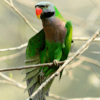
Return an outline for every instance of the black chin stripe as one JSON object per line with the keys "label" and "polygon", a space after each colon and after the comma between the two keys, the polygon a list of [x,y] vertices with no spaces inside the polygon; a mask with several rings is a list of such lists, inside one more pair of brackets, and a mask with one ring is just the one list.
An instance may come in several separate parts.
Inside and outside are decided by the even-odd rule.
{"label": "black chin stripe", "polygon": [[41,13],[41,17],[40,15],[41,19],[43,18],[47,18],[52,16],[56,13],[54,12],[47,12],[42,14]]}
{"label": "black chin stripe", "polygon": [[47,6],[43,5],[36,5],[35,8],[38,7],[43,8]]}

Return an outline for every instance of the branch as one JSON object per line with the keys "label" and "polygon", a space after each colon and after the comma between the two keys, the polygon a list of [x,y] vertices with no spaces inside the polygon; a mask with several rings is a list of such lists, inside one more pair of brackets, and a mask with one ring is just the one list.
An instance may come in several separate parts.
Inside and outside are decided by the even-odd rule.
{"label": "branch", "polygon": [[2,0],[16,11],[14,12],[17,12],[23,19],[26,23],[33,31],[37,33],[38,32],[30,23],[22,13],[11,3],[10,3],[6,0]]}
{"label": "branch", "polygon": [[[49,93],[49,97],[54,99],[61,100],[93,100],[91,99],[95,100],[99,100],[100,98],[80,98],[74,99],[70,99],[63,97],[53,94]],[[15,84],[14,84],[11,82],[3,80],[0,80],[0,83],[13,85],[17,85]],[[26,88],[19,87],[19,84],[18,86],[19,88],[24,89]]]}
{"label": "branch", "polygon": [[[0,83],[6,83],[7,84],[18,86],[19,88],[21,88],[21,89],[25,89],[26,87],[21,84],[18,82],[10,78],[8,76],[4,75],[4,74],[0,73],[0,75],[7,80],[0,80]],[[55,95],[55,94],[51,94],[51,93],[49,95],[50,98],[58,99],[58,100],[92,100],[93,99],[93,100],[99,100],[99,98],[77,98],[77,99],[69,99],[64,97],[60,97],[61,96]],[[13,80],[12,82],[11,80]],[[8,81],[5,81],[8,80]],[[14,81],[14,82],[13,81]],[[20,84],[20,85],[19,84]]]}
{"label": "branch", "polygon": [[[7,1],[7,0],[4,0],[5,3],[7,4],[11,7],[23,18],[24,21],[27,23],[28,26],[35,32],[37,33],[38,31],[29,22],[26,18],[16,7],[13,5],[12,0],[10,0],[10,2]],[[24,44],[18,47],[14,47],[14,48],[0,49],[0,53],[1,51],[10,51],[10,50],[17,50],[27,46],[27,43]],[[85,21],[83,19],[73,15],[67,14],[69,17],[72,17],[72,20],[75,19],[76,22],[78,22],[78,21],[76,21],[76,20],[79,20],[79,24],[80,24],[80,22],[82,23],[83,22]],[[74,39],[73,40],[82,40],[82,41],[85,41],[88,40],[88,38],[84,38],[82,37],[82,38],[74,37]],[[93,41],[100,41],[100,39],[99,38]],[[73,18],[73,16],[75,17]],[[80,20],[79,20],[80,19]]]}
{"label": "branch", "polygon": [[[78,41],[86,41],[90,38],[86,37],[73,37],[73,40]],[[100,40],[100,38],[96,38],[92,41],[99,42]]]}
{"label": "branch", "polygon": [[[53,65],[52,61],[51,63],[38,64],[34,65],[23,66],[19,67],[9,68],[4,68],[0,69],[0,72],[9,71],[17,70],[21,70],[30,68],[34,68],[47,66],[52,67]],[[64,62],[65,61],[62,61],[58,62],[58,65],[62,65]]]}
{"label": "branch", "polygon": [[[4,68],[0,69],[0,72],[7,71],[17,70],[21,70],[31,68],[41,67],[46,66],[52,66],[54,64],[52,63],[46,63],[42,64],[32,65],[17,67],[11,68]],[[94,64],[98,66],[99,67],[100,67],[100,63],[97,61],[93,59],[80,55],[80,56],[76,58],[82,59],[89,62]],[[60,61],[59,60],[58,65],[62,65],[64,62],[65,61]]]}
{"label": "branch", "polygon": [[4,49],[0,49],[0,52],[5,51],[18,50],[23,48],[27,46],[27,43],[23,44],[17,47],[9,48]]}
{"label": "branch", "polygon": [[[4,49],[0,49],[0,52],[7,51],[18,50],[23,48],[27,46],[27,43],[23,44],[17,47],[9,48]],[[86,37],[73,37],[73,40],[76,41],[86,41],[90,38]],[[96,38],[92,41],[96,42],[100,42],[100,38]]]}
{"label": "branch", "polygon": [[13,7],[13,3],[12,0],[10,0],[10,3]]}
{"label": "branch", "polygon": [[[50,67],[54,64],[52,63],[45,63],[43,64],[31,65],[18,67],[8,68],[4,68],[0,69],[0,72],[9,71],[17,70],[21,70],[31,68],[35,68],[39,67],[48,66]],[[82,55],[79,55],[77,58],[81,60],[82,61],[82,60],[88,62],[92,63],[99,67],[100,69],[100,62],[97,61],[93,59],[86,57]],[[64,62],[65,61],[60,61],[59,60],[58,65],[62,65]],[[76,62],[76,65],[78,65],[82,63],[82,62],[78,62],[80,63]],[[71,65],[69,65],[66,67],[69,68],[69,66],[70,66],[71,69],[71,66],[73,67],[73,64]],[[74,66],[75,68],[75,65]]]}
{"label": "branch", "polygon": [[78,49],[76,53],[74,53],[74,55],[67,60],[65,60],[65,63],[52,75],[44,82],[43,82],[39,88],[26,100],[28,100],[32,99],[44,86],[45,88],[45,85],[51,81],[55,76],[59,75],[59,74],[66,66],[67,65],[76,57],[90,44],[100,33],[100,30],[99,30],[85,43],[79,50]]}

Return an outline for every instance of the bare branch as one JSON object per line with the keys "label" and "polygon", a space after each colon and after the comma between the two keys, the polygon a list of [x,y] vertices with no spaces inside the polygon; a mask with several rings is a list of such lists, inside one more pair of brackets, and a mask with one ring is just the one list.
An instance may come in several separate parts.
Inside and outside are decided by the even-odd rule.
{"label": "bare branch", "polygon": [[79,50],[78,49],[76,53],[74,53],[74,55],[67,60],[65,60],[64,64],[52,75],[44,82],[43,82],[39,88],[26,100],[28,100],[32,99],[44,86],[45,88],[45,85],[51,81],[55,76],[59,75],[59,74],[62,70],[63,69],[65,68],[67,64],[68,64],[76,57],[90,44],[100,33],[100,30],[99,30],[85,43]]}
{"label": "bare branch", "polygon": [[[31,68],[41,67],[46,66],[52,66],[54,64],[52,63],[45,63],[43,64],[31,65],[18,67],[14,68],[6,68],[0,69],[0,72],[6,71],[19,70]],[[100,67],[100,63],[97,61],[87,57],[85,57],[81,55],[78,57],[76,57],[80,59],[80,57],[82,61],[82,59],[91,63],[93,63],[99,67]],[[57,63],[60,65],[61,65],[65,62],[63,61],[61,61]]]}
{"label": "bare branch", "polygon": [[12,0],[10,0],[10,3],[13,7],[13,3]]}
{"label": "bare branch", "polygon": [[[78,41],[86,41],[90,38],[84,37],[73,37],[73,40]],[[95,38],[93,41],[97,42],[98,41],[99,43],[100,39],[100,38]]]}
{"label": "bare branch", "polygon": [[[37,65],[28,65],[28,66],[14,67],[14,68],[3,68],[3,69],[0,69],[0,72],[4,72],[4,71],[23,70],[23,69],[28,69],[28,68],[36,68],[37,67],[49,66],[50,68],[53,65],[53,63],[44,63],[44,64],[37,64]],[[77,66],[82,63],[83,61],[89,62],[94,64],[100,68],[100,62],[97,61],[93,59],[81,55],[76,58],[79,58],[82,62],[79,62],[79,61],[74,63],[75,65],[72,64],[72,65],[68,65],[67,68],[69,68],[69,66],[70,66],[70,69],[75,67],[75,66]],[[62,65],[64,63],[64,61],[60,61],[58,62],[58,65]],[[82,60],[84,60],[82,61]]]}
{"label": "bare branch", "polygon": [[[47,63],[41,64],[31,65],[18,67],[10,68],[6,68],[0,69],[0,72],[9,71],[17,70],[21,70],[31,68],[35,68],[40,67],[47,66],[51,67],[53,65],[52,61],[51,63]],[[65,61],[62,61],[58,62],[58,65],[62,65],[64,62]]]}
{"label": "bare branch", "polygon": [[[61,100],[99,100],[100,98],[80,98],[74,99],[70,99],[63,97],[50,93],[49,92],[49,97],[54,99]],[[11,82],[4,80],[0,80],[0,83],[13,85],[16,86],[17,85],[19,88],[24,89],[26,88],[22,88],[26,86],[20,87],[18,86],[20,85],[15,84],[14,84]],[[17,81],[17,83],[18,83],[18,82]],[[20,83],[19,82],[19,84],[20,84]]]}
{"label": "bare branch", "polygon": [[[24,89],[27,88],[18,82],[8,77],[6,75],[2,74],[1,72],[0,75],[2,75],[3,78],[5,78],[6,80],[0,80],[0,83],[3,83],[4,84],[5,83],[6,84],[14,85],[22,89]],[[77,99],[69,99],[64,97],[60,97],[61,96],[55,95],[55,94],[52,94],[51,93],[49,95],[50,98],[53,98],[58,100],[92,100],[93,99],[93,100],[99,100],[99,98],[77,98]],[[6,80],[8,80],[7,82]],[[11,80],[13,80],[12,82]],[[14,82],[13,81],[14,81]],[[16,84],[17,83],[17,84]],[[20,85],[19,84],[20,84]]]}
{"label": "bare branch", "polygon": [[13,5],[6,0],[2,0],[16,11],[14,12],[17,12],[23,19],[26,23],[33,31],[37,33],[38,32],[30,23],[24,15]]}
{"label": "bare branch", "polygon": [[[83,61],[89,62],[93,64],[94,64],[100,68],[100,62],[98,62],[98,61],[91,58],[86,57],[82,55],[79,55],[77,58],[81,60],[81,62],[78,61],[72,64],[73,65],[69,65],[68,64],[67,69],[70,68],[70,69],[75,67],[76,66],[80,65]],[[17,70],[21,70],[25,69],[32,68],[40,67],[47,66],[51,67],[53,64],[54,63],[45,63],[43,64],[31,65],[18,67],[10,68],[4,68],[0,69],[0,72],[9,71]],[[64,62],[65,61],[60,61],[59,60],[58,65],[62,65]],[[78,64],[78,62],[79,62],[79,63]]]}
{"label": "bare branch", "polygon": [[17,47],[9,48],[4,49],[0,49],[0,53],[2,51],[6,51],[17,50],[21,49],[27,46],[27,43],[26,43],[24,44],[23,44]]}
{"label": "bare branch", "polygon": [[[7,1],[7,0],[4,0],[5,3],[7,4],[11,7],[23,18],[23,19],[32,30],[37,33],[38,31],[29,22],[26,18],[15,6],[13,5],[12,0],[10,0],[10,2]],[[67,14],[69,17],[72,17],[72,20],[75,21],[76,24],[78,21],[77,20],[79,20],[79,24],[85,21],[82,18],[79,18],[80,17],[74,16],[74,15]],[[17,49],[20,49],[24,47],[26,47],[27,43],[24,44],[18,47],[14,47],[14,48],[0,49],[0,51],[10,51],[10,50],[17,50]],[[75,37],[74,40],[82,40],[82,41],[85,41],[88,40],[88,38],[83,38],[81,39],[81,38]],[[100,41],[100,39],[97,39],[93,41]],[[73,18],[73,16],[75,17]],[[73,20],[74,18],[75,20]],[[80,20],[79,20],[80,19]]]}
{"label": "bare branch", "polygon": [[[4,49],[0,49],[0,52],[7,51],[18,50],[23,48],[27,46],[27,43],[23,44],[17,47],[9,48]],[[86,41],[90,38],[84,37],[73,37],[73,40],[76,41]],[[96,42],[100,42],[100,38],[96,38],[92,41]]]}

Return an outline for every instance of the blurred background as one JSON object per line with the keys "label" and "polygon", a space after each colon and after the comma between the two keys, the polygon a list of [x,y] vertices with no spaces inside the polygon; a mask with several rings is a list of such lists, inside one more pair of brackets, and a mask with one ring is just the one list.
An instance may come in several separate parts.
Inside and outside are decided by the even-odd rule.
{"label": "blurred background", "polygon": [[[59,82],[59,77],[56,77],[50,89],[50,93],[54,94],[68,98],[74,98],[95,97],[100,97],[100,68],[99,69],[100,61],[100,41],[98,42],[92,42],[86,51],[80,56],[73,61],[69,66],[76,67],[69,71],[67,69],[64,71],[62,79]],[[43,0],[7,0],[9,1],[4,0],[0,0],[0,49],[10,48],[20,46],[20,45],[28,42],[29,38],[36,34],[26,23],[24,19],[12,8],[17,8],[27,19],[35,29],[39,31],[42,27],[42,25],[41,20],[38,20],[35,14],[35,4]],[[73,24],[73,38],[76,37],[86,37],[88,38],[92,36],[100,27],[100,0],[47,0],[50,2],[54,4],[62,15],[66,20],[71,20]],[[7,83],[5,78],[0,73],[0,99],[3,100],[26,100],[27,97],[28,99],[28,92],[24,93],[24,89],[19,88],[9,83],[10,82]],[[23,66],[25,61],[25,51],[26,47],[23,48],[18,50],[0,52],[0,68],[7,68]],[[26,76],[22,74],[21,75],[22,71],[10,71],[8,72],[4,72],[2,73],[9,77],[26,86],[26,83],[21,81]],[[74,43],[72,47],[71,52],[72,53],[78,50],[85,42],[86,41],[78,41],[74,40]],[[48,97],[47,96],[47,100],[55,100],[55,99]],[[12,2],[13,6],[11,7]],[[93,52],[95,51],[96,53]]]}

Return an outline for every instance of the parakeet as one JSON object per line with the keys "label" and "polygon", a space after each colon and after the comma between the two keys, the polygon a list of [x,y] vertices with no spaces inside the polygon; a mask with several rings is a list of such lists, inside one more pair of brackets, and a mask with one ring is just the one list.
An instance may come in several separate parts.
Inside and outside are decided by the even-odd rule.
{"label": "parakeet", "polygon": [[[37,64],[43,63],[54,62],[54,65],[51,67],[46,66],[42,67],[34,68],[30,68],[25,70],[26,76],[24,80],[25,81],[27,81],[27,86],[26,91],[28,91],[30,97],[31,94],[47,79],[61,66],[57,65],[56,61],[61,61],[67,59],[71,47],[72,37],[72,25],[71,21],[66,21],[62,16],[57,9],[52,3],[48,2],[39,2],[39,3],[35,5],[36,14],[39,19],[41,19],[43,27],[43,29],[30,39],[29,40],[26,51],[26,65]],[[46,100],[45,97],[45,95],[47,95],[53,80],[51,80],[34,98],[31,100]],[[62,72],[60,73],[60,77],[61,79]]]}

